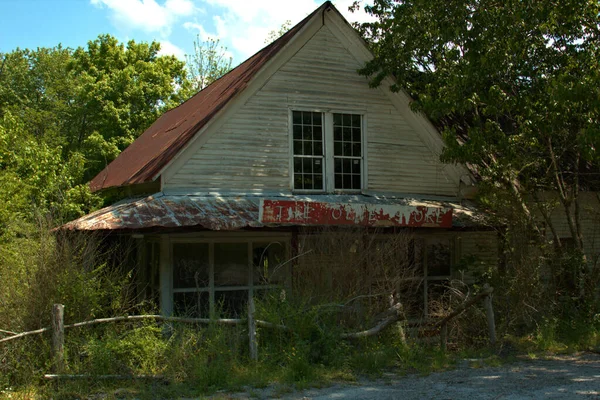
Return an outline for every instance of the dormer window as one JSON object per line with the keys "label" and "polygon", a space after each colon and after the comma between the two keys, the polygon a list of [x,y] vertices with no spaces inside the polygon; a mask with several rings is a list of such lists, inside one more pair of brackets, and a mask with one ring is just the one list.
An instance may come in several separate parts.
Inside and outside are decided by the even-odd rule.
{"label": "dormer window", "polygon": [[293,110],[291,115],[293,163],[293,190],[303,192],[331,192],[336,191],[359,192],[362,188],[363,164],[363,119],[361,114],[302,111]]}

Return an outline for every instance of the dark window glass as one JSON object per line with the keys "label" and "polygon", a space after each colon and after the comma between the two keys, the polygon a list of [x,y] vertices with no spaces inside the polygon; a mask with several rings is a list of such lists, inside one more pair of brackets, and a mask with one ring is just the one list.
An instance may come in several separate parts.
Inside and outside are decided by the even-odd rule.
{"label": "dark window glass", "polygon": [[215,286],[244,286],[248,285],[248,247],[247,243],[218,243],[214,245],[214,278]]}
{"label": "dark window glass", "polygon": [[209,284],[209,257],[208,244],[204,243],[175,243],[173,246],[173,288],[194,288],[207,287]]}
{"label": "dark window glass", "polygon": [[288,267],[286,253],[284,244],[279,242],[271,242],[269,243],[253,243],[253,280],[255,285],[279,284],[284,283],[288,275]]}

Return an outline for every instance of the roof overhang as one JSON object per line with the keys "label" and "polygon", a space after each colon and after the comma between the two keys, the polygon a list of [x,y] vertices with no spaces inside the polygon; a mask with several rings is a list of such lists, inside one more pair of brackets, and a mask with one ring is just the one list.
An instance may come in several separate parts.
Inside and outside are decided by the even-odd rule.
{"label": "roof overhang", "polygon": [[125,200],[63,225],[58,229],[76,231],[132,231],[162,228],[194,228],[221,231],[237,230],[247,228],[271,228],[297,226],[358,226],[378,228],[383,227],[440,228],[490,228],[486,216],[472,205],[467,203],[356,195],[305,195],[264,197],[188,195],[167,195],[161,192],[147,197]]}

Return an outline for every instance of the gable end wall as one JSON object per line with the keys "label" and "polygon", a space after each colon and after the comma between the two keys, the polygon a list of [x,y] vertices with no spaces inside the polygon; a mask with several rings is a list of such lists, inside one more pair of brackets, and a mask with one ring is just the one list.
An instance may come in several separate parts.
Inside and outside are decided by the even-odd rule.
{"label": "gable end wall", "polygon": [[290,164],[289,112],[293,109],[364,113],[366,117],[367,163],[367,190],[377,193],[407,193],[446,196],[457,196],[459,183],[446,175],[444,166],[425,144],[420,134],[406,122],[381,88],[369,89],[367,80],[355,72],[362,66],[325,24],[303,47],[270,78],[264,86],[242,106],[236,115],[227,121],[215,132],[204,132],[211,135],[201,148],[188,159],[178,171],[169,174],[163,182],[163,189],[193,189],[197,191],[236,192],[272,192],[291,193]]}

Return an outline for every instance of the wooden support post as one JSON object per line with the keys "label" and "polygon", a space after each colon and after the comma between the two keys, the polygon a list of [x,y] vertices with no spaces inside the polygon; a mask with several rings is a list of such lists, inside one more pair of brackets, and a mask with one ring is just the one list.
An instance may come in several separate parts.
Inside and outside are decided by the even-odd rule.
{"label": "wooden support post", "polygon": [[447,323],[443,323],[440,330],[440,347],[442,351],[446,351],[447,345],[447,337],[448,327]]}
{"label": "wooden support post", "polygon": [[258,361],[258,351],[257,346],[258,348],[256,337],[256,321],[254,318],[255,307],[253,298],[252,293],[249,297],[248,306],[248,315],[249,347],[249,351],[250,359],[254,361]]}
{"label": "wooden support post", "polygon": [[[488,325],[490,344],[491,346],[495,346],[496,342],[495,320],[492,303],[492,295],[491,293],[484,297],[484,306],[486,313]],[[486,284],[486,289],[488,287]]]}
{"label": "wooden support post", "polygon": [[65,370],[64,351],[64,306],[61,304],[54,304],[52,310],[52,347],[54,359],[54,369],[57,374],[61,373]]}

